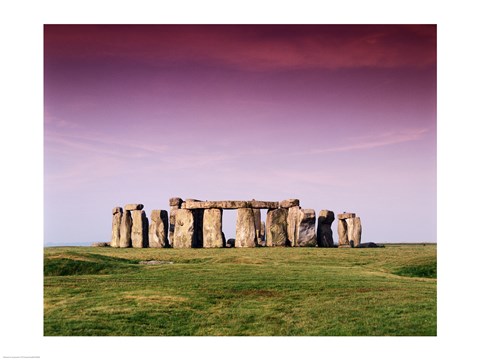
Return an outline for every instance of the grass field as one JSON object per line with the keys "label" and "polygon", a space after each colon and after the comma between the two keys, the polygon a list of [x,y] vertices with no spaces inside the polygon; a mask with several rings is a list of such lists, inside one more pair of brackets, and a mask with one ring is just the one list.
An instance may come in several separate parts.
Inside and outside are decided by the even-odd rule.
{"label": "grass field", "polygon": [[[44,248],[44,336],[91,335],[105,336],[162,335],[265,335],[272,336],[305,335],[336,336],[351,335],[436,335],[436,245],[388,245],[384,248],[348,249],[296,248],[212,249],[124,249],[77,247]],[[138,264],[143,260],[159,260],[165,262],[157,265]]]}

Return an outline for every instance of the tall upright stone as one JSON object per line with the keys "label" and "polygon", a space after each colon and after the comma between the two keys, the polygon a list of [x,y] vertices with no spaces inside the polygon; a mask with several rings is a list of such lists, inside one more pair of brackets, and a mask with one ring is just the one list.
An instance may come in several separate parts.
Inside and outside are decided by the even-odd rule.
{"label": "tall upright stone", "polygon": [[175,229],[173,239],[173,248],[189,248],[193,247],[194,239],[194,216],[191,210],[185,209],[177,209],[175,217]]}
{"label": "tall upright stone", "polygon": [[312,247],[316,246],[316,242],[315,227],[316,222],[315,211],[312,209],[299,209],[299,219],[297,231],[297,240],[298,246],[303,247]]}
{"label": "tall upright stone", "polygon": [[217,209],[213,208],[211,209],[205,209],[203,216],[203,247],[208,248],[219,248],[224,247],[224,239],[222,231],[222,209]]}
{"label": "tall upright stone", "polygon": [[144,210],[132,210],[132,229],[131,233],[132,247],[137,248],[143,248],[148,247],[148,220]]}
{"label": "tall upright stone", "polygon": [[235,247],[255,247],[256,245],[255,223],[253,209],[251,208],[238,208],[237,213],[236,232]]}
{"label": "tall upright stone", "polygon": [[203,239],[203,230],[204,214],[205,210],[203,209],[194,209],[196,210],[191,210],[193,214],[194,218],[194,237],[192,247],[199,248],[203,247],[204,240]]}
{"label": "tall upright stone", "polygon": [[361,243],[362,228],[361,221],[359,217],[355,217],[354,219],[353,217],[353,230],[352,239],[354,247],[360,247]]}
{"label": "tall upright stone", "polygon": [[264,221],[262,221],[261,224],[261,229],[260,233],[261,241],[263,242],[265,241],[266,231],[266,225]]}
{"label": "tall upright stone", "polygon": [[132,246],[131,236],[132,226],[132,220],[131,211],[125,210],[125,211],[121,219],[120,232],[120,240],[119,247],[123,248],[127,248]]}
{"label": "tall upright stone", "polygon": [[299,219],[300,207],[298,206],[293,206],[288,208],[287,219],[287,236],[290,246],[298,246],[298,233]]}
{"label": "tall upright stone", "polygon": [[254,219],[255,227],[256,241],[258,245],[262,240],[261,239],[261,210],[259,209],[253,209]]}
{"label": "tall upright stone", "polygon": [[180,198],[176,197],[177,198],[170,198],[169,201],[170,210],[169,221],[169,229],[168,240],[170,245],[172,245],[174,237],[175,222],[175,218],[176,210],[180,209],[183,202],[184,201]]}
{"label": "tall upright stone", "polygon": [[152,210],[150,220],[151,222],[149,226],[149,237],[148,235],[149,242],[148,247],[153,248],[159,248],[168,247],[167,232],[168,234],[168,215],[167,211],[163,210]]}
{"label": "tall upright stone", "polygon": [[350,247],[347,234],[347,224],[345,220],[339,218],[338,221],[338,228],[337,226],[338,232],[338,247]]}
{"label": "tall upright stone", "polygon": [[266,227],[266,245],[269,246],[283,246],[283,247],[288,245],[287,224],[287,220],[288,210],[285,208],[278,208],[280,209],[268,210],[267,214]]}
{"label": "tall upright stone", "polygon": [[317,234],[317,243],[319,247],[334,247],[333,237],[333,233],[331,227],[331,225],[335,218],[335,214],[331,211],[327,210],[321,210],[318,217]]}
{"label": "tall upright stone", "polygon": [[347,239],[349,244],[353,247],[354,227],[354,218],[346,218],[345,221],[347,225]]}
{"label": "tall upright stone", "polygon": [[112,211],[113,216],[112,223],[112,231],[110,247],[120,247],[120,233],[121,221],[123,213],[123,209],[120,207],[114,207]]}

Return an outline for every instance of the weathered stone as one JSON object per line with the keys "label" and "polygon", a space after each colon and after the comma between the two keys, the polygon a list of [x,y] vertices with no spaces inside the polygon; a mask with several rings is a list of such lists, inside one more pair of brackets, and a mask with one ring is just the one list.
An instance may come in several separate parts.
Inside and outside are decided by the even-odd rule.
{"label": "weathered stone", "polygon": [[110,247],[111,245],[111,243],[107,242],[95,242],[90,246],[95,247]]}
{"label": "weathered stone", "polygon": [[131,212],[127,210],[126,210],[122,217],[121,221],[120,232],[120,242],[119,247],[123,248],[127,248],[132,246],[131,238],[132,222]]}
{"label": "weathered stone", "polygon": [[194,216],[194,237],[192,247],[199,248],[203,247],[203,227],[204,209],[194,209],[196,210],[191,210]]}
{"label": "weathered stone", "polygon": [[300,205],[300,203],[299,199],[286,199],[288,200],[284,200],[280,202],[279,203],[279,207],[284,208],[288,208],[298,206]]}
{"label": "weathered stone", "polygon": [[299,206],[296,206],[288,208],[287,221],[287,236],[290,246],[298,246],[298,234],[299,216],[300,208]]}
{"label": "weathered stone", "polygon": [[340,213],[342,214],[338,214],[337,217],[340,220],[344,220],[349,218],[353,218],[357,215],[354,213]]}
{"label": "weathered stone", "polygon": [[261,229],[260,233],[261,241],[265,241],[265,235],[266,225],[264,221],[262,221],[261,224]]}
{"label": "weathered stone", "polygon": [[361,244],[361,240],[362,228],[361,221],[359,217],[355,217],[354,219],[353,217],[353,230],[352,239],[354,247],[359,247]]}
{"label": "weathered stone", "polygon": [[123,209],[120,207],[114,207],[112,210],[112,214],[115,215],[117,213],[123,213]]}
{"label": "weathered stone", "polygon": [[226,242],[226,247],[229,248],[235,247],[235,239],[231,238],[229,238]]}
{"label": "weathered stone", "polygon": [[253,209],[254,218],[255,228],[255,233],[257,245],[261,240],[261,210],[259,209]]}
{"label": "weathered stone", "polygon": [[331,224],[335,219],[335,215],[333,211],[327,210],[321,210],[318,215],[318,219],[320,223],[322,223]]}
{"label": "weathered stone", "polygon": [[339,219],[338,222],[338,246],[341,247],[350,247],[347,234],[347,224],[345,220]]}
{"label": "weathered stone", "polygon": [[148,247],[148,220],[144,210],[131,210],[132,218],[132,234],[131,232],[132,247],[137,248],[144,248]]}
{"label": "weathered stone", "polygon": [[172,246],[173,241],[174,237],[175,221],[175,215],[178,208],[174,206],[172,206],[171,208],[170,206],[169,223],[169,230],[168,237],[169,245]]}
{"label": "weathered stone", "polygon": [[206,209],[210,208],[231,209],[249,208],[262,209],[271,209],[278,208],[278,202],[273,202],[259,201],[254,200],[250,201],[187,201],[184,203],[186,209]]}
{"label": "weathered stone", "polygon": [[122,216],[123,215],[121,211],[117,211],[119,212],[114,212],[112,222],[112,228],[111,243],[111,247],[120,247],[120,232]]}
{"label": "weathered stone", "polygon": [[299,209],[299,218],[297,232],[297,240],[298,246],[303,247],[312,246],[316,246],[315,223],[316,225],[315,211],[312,209]]}
{"label": "weathered stone", "polygon": [[239,208],[237,211],[236,234],[235,245],[237,247],[256,247],[256,241],[255,226],[253,210],[252,208]]}
{"label": "weathered stone", "polygon": [[333,237],[333,233],[331,227],[331,223],[335,220],[335,216],[333,212],[328,210],[321,210],[318,217],[317,234],[317,243],[319,247],[334,247]]}
{"label": "weathered stone", "polygon": [[347,225],[347,238],[349,243],[353,242],[354,226],[354,218],[346,218],[345,221]]}
{"label": "weathered stone", "polygon": [[203,216],[203,247],[208,248],[220,248],[224,246],[224,241],[222,235],[222,209],[205,209]]}
{"label": "weathered stone", "polygon": [[168,234],[168,216],[167,211],[163,210],[152,210],[150,218],[151,222],[149,226],[148,239],[149,242],[148,247],[153,248],[159,248],[168,247],[167,232]]}
{"label": "weathered stone", "polygon": [[132,211],[137,210],[141,210],[145,207],[144,206],[143,204],[128,204],[126,205],[125,206],[125,210]]}
{"label": "weathered stone", "polygon": [[173,241],[173,248],[190,248],[193,246],[194,238],[194,216],[192,211],[185,209],[177,209],[175,216],[175,225]]}
{"label": "weathered stone", "polygon": [[288,238],[287,233],[287,218],[288,210],[284,208],[278,208],[280,209],[270,210],[267,212],[266,231],[266,246],[287,246],[287,242]]}
{"label": "weathered stone", "polygon": [[169,201],[169,205],[174,207],[178,209],[181,205],[183,202],[184,201],[180,198],[176,197],[174,198],[170,198]]}

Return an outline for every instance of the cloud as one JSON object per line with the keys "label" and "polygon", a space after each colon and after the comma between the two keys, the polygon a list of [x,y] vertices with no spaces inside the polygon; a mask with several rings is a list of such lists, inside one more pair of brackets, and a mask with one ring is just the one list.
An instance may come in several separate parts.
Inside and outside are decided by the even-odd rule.
{"label": "cloud", "polygon": [[105,25],[101,26],[75,25],[47,25],[45,29],[45,45],[46,63],[58,61],[104,61],[115,62],[127,61],[158,66],[169,64],[184,64],[201,63],[218,66],[225,66],[248,71],[267,71],[291,69],[320,68],[334,69],[345,68],[372,67],[390,68],[399,67],[422,67],[436,64],[436,27],[432,25],[229,25],[181,25],[133,26]]}
{"label": "cloud", "polygon": [[295,155],[304,154],[320,154],[325,153],[346,152],[356,150],[362,150],[375,148],[419,140],[428,132],[428,129],[422,128],[424,129],[411,129],[395,132],[389,132],[378,134],[359,137],[352,137],[347,140],[348,144],[340,146],[312,149],[308,151],[295,153]]}

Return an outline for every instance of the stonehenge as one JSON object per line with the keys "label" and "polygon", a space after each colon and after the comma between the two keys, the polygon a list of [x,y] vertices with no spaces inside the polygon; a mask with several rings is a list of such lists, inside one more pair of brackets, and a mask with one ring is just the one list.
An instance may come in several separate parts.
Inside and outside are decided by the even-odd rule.
{"label": "stonehenge", "polygon": [[[150,223],[142,204],[127,204],[123,208],[118,206],[112,209],[112,225],[110,246],[118,248],[223,248],[227,247],[250,248],[259,246],[276,247],[325,247],[354,248],[366,247],[361,245],[362,226],[360,218],[354,213],[344,213],[337,214],[338,245],[334,244],[331,226],[335,219],[334,211],[324,209],[319,211],[317,220],[315,210],[301,208],[299,199],[289,199],[281,201],[259,201],[254,199],[245,201],[230,200],[218,201],[203,201],[195,199],[183,199],[175,197],[169,199],[170,213],[165,210],[151,210]],[[223,210],[237,210],[236,237],[226,241],[222,226]],[[261,209],[267,210],[266,219],[262,219]]]}

